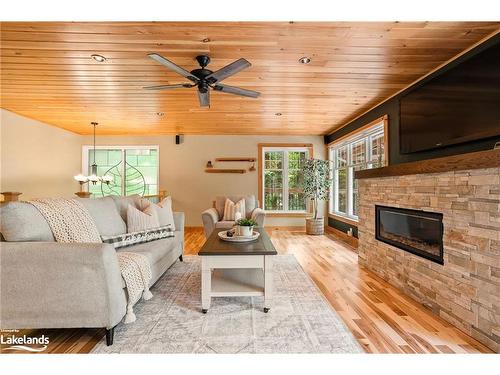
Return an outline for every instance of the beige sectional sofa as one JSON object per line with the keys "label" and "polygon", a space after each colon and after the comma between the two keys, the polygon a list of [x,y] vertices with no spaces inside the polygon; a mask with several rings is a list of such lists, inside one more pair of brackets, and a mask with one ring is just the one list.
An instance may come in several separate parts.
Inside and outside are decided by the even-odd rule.
{"label": "beige sectional sofa", "polygon": [[[107,344],[111,345],[113,341],[113,329],[122,319],[126,312],[126,288],[120,272],[116,251],[126,251],[142,253],[149,259],[152,271],[152,286],[177,259],[182,260],[184,244],[184,213],[174,212],[175,236],[115,250],[112,245],[101,243],[59,243],[55,241],[49,226],[45,219],[33,205],[23,202],[12,202],[0,206],[0,276],[0,329],[102,327],[106,329]],[[91,214],[101,235],[111,236],[126,233],[126,210],[129,203],[139,208],[140,201],[137,197],[108,197],[96,199],[80,199]]]}

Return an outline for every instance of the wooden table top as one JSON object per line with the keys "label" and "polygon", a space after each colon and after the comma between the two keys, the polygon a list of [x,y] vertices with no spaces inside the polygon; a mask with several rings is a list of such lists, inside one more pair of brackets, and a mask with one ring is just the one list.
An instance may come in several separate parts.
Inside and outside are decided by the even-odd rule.
{"label": "wooden table top", "polygon": [[253,229],[261,234],[258,239],[254,241],[242,243],[229,242],[221,240],[218,236],[218,234],[222,229],[215,228],[207,240],[198,253],[200,256],[235,255],[276,255],[277,252],[268,235],[264,228],[256,228]]}

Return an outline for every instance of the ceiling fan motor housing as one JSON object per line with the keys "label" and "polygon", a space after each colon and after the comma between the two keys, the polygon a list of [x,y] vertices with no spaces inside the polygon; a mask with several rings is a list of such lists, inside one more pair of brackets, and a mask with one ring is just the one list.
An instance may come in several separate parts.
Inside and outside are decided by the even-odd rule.
{"label": "ceiling fan motor housing", "polygon": [[213,83],[206,79],[206,77],[213,73],[211,70],[205,68],[210,62],[209,56],[205,55],[200,55],[196,57],[196,59],[201,67],[201,69],[195,69],[190,72],[199,79],[198,88],[201,93],[206,93],[209,89],[209,83]]}
{"label": "ceiling fan motor housing", "polygon": [[201,67],[204,68],[210,63],[210,57],[206,55],[200,55],[196,57],[196,59]]}

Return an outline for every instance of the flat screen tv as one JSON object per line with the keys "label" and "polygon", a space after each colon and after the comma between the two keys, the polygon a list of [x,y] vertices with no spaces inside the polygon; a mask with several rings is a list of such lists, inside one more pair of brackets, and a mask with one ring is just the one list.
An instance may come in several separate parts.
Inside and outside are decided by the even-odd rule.
{"label": "flat screen tv", "polygon": [[500,137],[500,41],[496,44],[412,90],[400,98],[400,153],[412,153],[462,143],[483,139]]}

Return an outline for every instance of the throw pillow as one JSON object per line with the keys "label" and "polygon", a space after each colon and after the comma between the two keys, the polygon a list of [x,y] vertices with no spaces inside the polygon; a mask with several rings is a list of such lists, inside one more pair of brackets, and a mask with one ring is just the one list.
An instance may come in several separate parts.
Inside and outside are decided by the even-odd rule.
{"label": "throw pillow", "polygon": [[128,233],[137,232],[141,231],[160,227],[158,216],[155,210],[149,206],[144,209],[144,211],[141,211],[130,204],[127,209],[127,229]]}
{"label": "throw pillow", "polygon": [[172,199],[169,195],[157,204],[146,199],[142,198],[141,201],[141,207],[143,207],[143,212],[145,208],[148,208],[154,210],[158,216],[160,226],[165,226],[170,225],[173,231],[176,231],[174,220],[172,206]]}
{"label": "throw pillow", "polygon": [[175,235],[170,226],[166,226],[148,230],[131,233],[127,233],[118,235],[110,236],[101,236],[103,243],[109,243],[116,249],[137,244],[143,243],[165,238],[174,237]]}
{"label": "throw pillow", "polygon": [[236,212],[239,212],[241,216],[239,217],[241,218],[245,217],[245,199],[242,199],[236,203],[227,198],[226,199],[224,209],[223,221],[234,221],[236,216]]}

